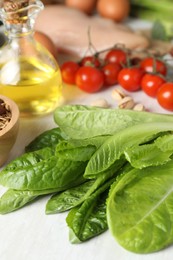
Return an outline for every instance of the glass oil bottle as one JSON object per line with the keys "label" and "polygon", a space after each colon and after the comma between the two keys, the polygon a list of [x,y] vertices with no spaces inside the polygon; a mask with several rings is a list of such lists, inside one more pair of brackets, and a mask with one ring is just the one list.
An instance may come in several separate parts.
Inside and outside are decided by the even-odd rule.
{"label": "glass oil bottle", "polygon": [[37,0],[18,0],[14,1],[8,0],[4,0],[0,10],[0,17],[4,25],[7,38],[8,39],[6,43],[0,50],[0,94],[7,96],[17,103],[20,111],[21,116],[26,117],[44,115],[53,111],[61,102],[61,91],[62,85],[60,69],[54,57],[44,47],[34,40],[33,36],[34,32],[33,28],[35,20],[38,14],[44,7],[41,1]]}

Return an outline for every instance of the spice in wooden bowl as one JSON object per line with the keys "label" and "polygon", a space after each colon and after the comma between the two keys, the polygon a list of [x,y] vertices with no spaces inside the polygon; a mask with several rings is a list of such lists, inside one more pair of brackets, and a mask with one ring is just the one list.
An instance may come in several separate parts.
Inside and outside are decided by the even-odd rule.
{"label": "spice in wooden bowl", "polygon": [[7,126],[11,119],[11,113],[9,105],[8,105],[3,101],[5,100],[0,99],[0,131],[4,129]]}
{"label": "spice in wooden bowl", "polygon": [[18,107],[15,102],[7,97],[0,95],[0,166],[2,166],[8,158],[10,152],[16,140],[18,132],[19,122],[19,111]]}

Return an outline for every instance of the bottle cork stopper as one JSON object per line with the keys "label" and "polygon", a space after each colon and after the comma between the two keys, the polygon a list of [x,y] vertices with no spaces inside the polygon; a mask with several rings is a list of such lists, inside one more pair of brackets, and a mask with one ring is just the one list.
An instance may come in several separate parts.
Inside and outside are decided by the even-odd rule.
{"label": "bottle cork stopper", "polygon": [[[3,7],[5,11],[7,14],[7,22],[12,23],[24,23],[27,21],[23,18],[27,16],[28,10],[22,10],[22,9],[27,7],[29,4],[30,0],[4,0],[3,3]],[[21,9],[21,12],[20,10]]]}

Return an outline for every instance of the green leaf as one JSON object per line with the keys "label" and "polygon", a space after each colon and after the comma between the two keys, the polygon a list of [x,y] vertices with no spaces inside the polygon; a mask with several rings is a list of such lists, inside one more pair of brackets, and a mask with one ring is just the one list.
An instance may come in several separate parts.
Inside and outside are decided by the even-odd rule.
{"label": "green leaf", "polygon": [[21,208],[25,205],[29,203],[39,197],[47,194],[51,194],[56,192],[57,190],[50,189],[50,190],[32,191],[24,191],[8,189],[1,197],[0,200],[0,214],[6,214]]}
{"label": "green leaf", "polygon": [[96,147],[92,145],[87,145],[83,144],[82,146],[81,142],[79,145],[73,143],[69,141],[62,141],[64,142],[60,142],[56,147],[56,151],[55,153],[58,158],[59,156],[62,158],[74,161],[84,161],[84,162],[89,160],[94,152],[96,151]]}
{"label": "green leaf", "polygon": [[57,146],[56,151],[54,151],[54,148],[46,148],[38,150],[33,152],[27,153],[18,158],[12,162],[3,169],[0,174],[0,184],[12,189],[29,190],[39,190],[44,189],[59,188],[59,192],[67,188],[73,187],[80,183],[84,182],[83,174],[88,161],[97,148],[92,145],[82,145],[81,142],[75,144],[68,141],[61,141]]}
{"label": "green leaf", "polygon": [[68,210],[81,204],[85,200],[89,198],[92,193],[94,193],[94,192],[108,181],[109,181],[114,177],[118,174],[117,173],[114,168],[112,168],[107,171],[103,173],[95,180],[88,181],[85,183],[73,188],[67,190],[58,194],[56,194],[49,199],[46,206],[46,213],[48,214],[52,214],[62,212]]}
{"label": "green leaf", "polygon": [[81,207],[79,207],[72,209],[68,215],[66,220],[68,225],[70,229],[70,234],[69,238],[71,243],[78,243],[92,238],[102,233],[107,230],[106,209],[106,200],[108,192],[109,191],[105,191],[104,193],[97,195],[99,194],[93,194],[89,199],[85,200]]}
{"label": "green leaf", "polygon": [[152,38],[155,39],[165,41],[169,40],[168,39],[168,38],[165,26],[158,20],[154,22],[151,33]]}
{"label": "green leaf", "polygon": [[135,149],[128,149],[125,153],[126,158],[130,163],[133,167],[141,169],[145,167],[152,166],[162,165],[163,164],[170,160],[170,158],[173,153],[173,149],[172,147],[172,151],[163,152],[154,144],[148,144],[140,146],[133,148]]}
{"label": "green leaf", "polygon": [[80,162],[68,160],[63,160],[60,158],[55,157],[57,156],[53,156],[45,160],[41,161],[33,165],[25,166],[18,167],[14,169],[5,169],[1,171],[0,176],[0,184],[7,187],[12,189],[27,190],[38,190],[53,189],[55,188],[60,191],[64,190],[64,189],[72,187],[83,182],[83,175],[87,162]]}
{"label": "green leaf", "polygon": [[68,225],[70,229],[70,241],[73,243],[81,241],[85,241],[94,237],[100,234],[106,230],[107,230],[106,209],[106,201],[110,186],[115,182],[116,178],[117,177],[114,177],[106,182],[92,194],[86,198],[82,205],[75,208],[70,211],[68,215],[66,220]]}
{"label": "green leaf", "polygon": [[93,185],[94,181],[92,180],[93,181],[88,181],[78,186],[64,191],[64,192],[53,195],[48,201],[46,205],[46,214],[53,214],[63,212],[72,208],[79,204],[79,201],[82,201],[85,195],[91,187]]}
{"label": "green leaf", "polygon": [[109,169],[113,164],[117,162],[117,165],[121,164],[122,159],[125,151],[132,148],[135,149],[134,147],[140,144],[145,143],[153,139],[160,133],[169,131],[173,129],[173,123],[166,123],[152,122],[154,123],[137,124],[139,125],[129,127],[123,130],[108,138],[93,155],[88,163],[85,171],[84,176],[89,176],[90,178],[94,177],[107,169]]}
{"label": "green leaf", "polygon": [[160,250],[173,243],[173,197],[173,159],[165,164],[160,166],[148,167],[141,170],[137,169],[130,170],[120,177],[119,180],[112,185],[107,202],[107,214],[108,226],[112,234],[122,247],[130,251],[137,253],[149,253]]}
{"label": "green leaf", "polygon": [[164,152],[171,151],[173,150],[173,134],[172,132],[169,134],[167,134],[156,139],[155,142],[156,146],[161,150]]}
{"label": "green leaf", "polygon": [[53,156],[55,152],[54,153],[54,149],[50,148],[46,147],[48,148],[44,148],[37,151],[25,153],[9,163],[4,169],[3,171],[13,171],[18,168],[22,168],[31,167],[36,164],[45,160]]}
{"label": "green leaf", "polygon": [[26,152],[29,152],[41,149],[47,147],[53,147],[61,141],[68,138],[67,137],[63,132],[62,132],[60,128],[55,128],[48,130],[44,132],[38,136],[25,148]]}
{"label": "green leaf", "polygon": [[75,139],[84,139],[102,135],[112,135],[130,126],[136,125],[141,123],[150,122],[173,122],[173,116],[169,115],[135,111],[134,110],[114,109],[108,109],[85,106],[77,105],[70,105],[57,108],[54,113],[54,120],[59,126],[70,138]]}
{"label": "green leaf", "polygon": [[154,140],[154,142],[149,144],[137,146],[134,147],[134,149],[127,149],[124,153],[126,158],[130,163],[133,167],[141,169],[144,167],[161,165],[169,161],[173,153],[173,135],[172,133],[169,133],[162,135]]}

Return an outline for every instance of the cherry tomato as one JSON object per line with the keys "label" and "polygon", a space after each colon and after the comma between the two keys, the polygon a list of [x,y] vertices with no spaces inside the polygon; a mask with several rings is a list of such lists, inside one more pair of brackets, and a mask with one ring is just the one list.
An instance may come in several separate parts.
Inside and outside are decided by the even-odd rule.
{"label": "cherry tomato", "polygon": [[107,86],[111,86],[117,83],[118,81],[118,75],[120,71],[123,68],[118,64],[109,63],[107,64],[102,68],[104,75],[104,85]]}
{"label": "cherry tomato", "polygon": [[136,67],[132,67],[130,68],[125,68],[121,70],[118,76],[118,81],[119,83],[125,90],[130,91],[136,91],[140,89],[141,80],[144,74],[144,71],[140,68]]}
{"label": "cherry tomato", "polygon": [[167,82],[163,84],[159,89],[157,93],[157,98],[158,102],[164,109],[168,110],[173,111],[173,82]]}
{"label": "cherry tomato", "polygon": [[140,64],[140,67],[144,69],[147,72],[152,73],[156,73],[156,72],[161,74],[165,76],[167,72],[167,67],[165,63],[164,62],[157,59],[155,59],[151,57],[146,57],[148,58],[143,59]]}
{"label": "cherry tomato", "polygon": [[100,67],[101,64],[98,58],[94,56],[87,56],[83,58],[82,59],[80,63],[81,66],[87,66],[87,65],[91,66],[92,65],[96,67]]}
{"label": "cherry tomato", "polygon": [[114,50],[110,50],[106,55],[105,58],[105,62],[107,63],[111,63],[126,64],[127,60],[127,55],[125,51],[120,49],[112,49]]}
{"label": "cherry tomato", "polygon": [[82,90],[86,92],[91,93],[99,91],[102,87],[104,83],[104,76],[102,72],[96,68],[88,66],[83,66],[82,68],[81,66],[77,72],[76,77],[76,85]]}
{"label": "cherry tomato", "polygon": [[78,71],[79,67],[79,66],[76,62],[70,61],[66,62],[61,66],[61,71],[62,79],[65,83],[70,84],[75,84],[75,82],[76,72]]}
{"label": "cherry tomato", "polygon": [[161,76],[153,74],[148,74],[148,73],[144,75],[141,81],[141,85],[142,89],[147,95],[152,97],[156,97],[158,89],[160,88],[162,84],[166,82],[166,80]]}

